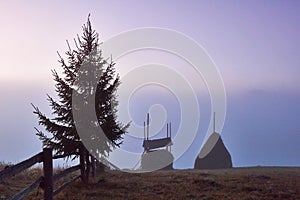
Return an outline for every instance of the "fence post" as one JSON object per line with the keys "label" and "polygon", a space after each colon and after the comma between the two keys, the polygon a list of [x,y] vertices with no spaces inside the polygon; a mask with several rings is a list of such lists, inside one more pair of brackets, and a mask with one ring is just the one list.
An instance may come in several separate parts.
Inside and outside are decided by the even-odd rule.
{"label": "fence post", "polygon": [[52,149],[50,148],[44,148],[43,151],[43,161],[44,179],[44,199],[47,200],[53,200],[53,170],[52,153]]}

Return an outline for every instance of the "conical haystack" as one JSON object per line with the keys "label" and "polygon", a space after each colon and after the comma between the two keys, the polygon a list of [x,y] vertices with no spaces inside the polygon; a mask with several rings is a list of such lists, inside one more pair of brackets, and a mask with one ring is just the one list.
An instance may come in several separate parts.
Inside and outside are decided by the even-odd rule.
{"label": "conical haystack", "polygon": [[232,162],[230,153],[229,153],[224,144],[219,134],[215,132],[208,138],[208,139],[201,150],[195,161],[194,166],[195,169],[215,169],[232,168]]}

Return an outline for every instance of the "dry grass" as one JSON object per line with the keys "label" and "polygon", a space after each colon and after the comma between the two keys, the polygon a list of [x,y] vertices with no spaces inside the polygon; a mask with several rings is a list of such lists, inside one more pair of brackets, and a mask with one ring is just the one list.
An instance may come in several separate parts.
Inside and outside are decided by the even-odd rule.
{"label": "dry grass", "polygon": [[131,174],[114,171],[106,172],[99,177],[92,183],[86,186],[79,182],[70,187],[65,191],[61,193],[58,199],[150,199],[300,199],[300,168],[236,168],[238,169],[220,170],[185,170],[161,171],[144,174]]}
{"label": "dry grass", "polygon": [[[24,188],[32,183],[36,180],[41,176],[42,176],[42,168],[36,168],[38,167],[34,168],[28,169],[9,179],[2,182],[0,182],[0,200],[5,199],[17,193]],[[1,164],[0,169],[1,171],[4,167],[4,165],[2,165]]]}
{"label": "dry grass", "polygon": [[[262,167],[254,168],[239,168],[224,170],[185,170],[159,171],[151,173],[141,174],[136,174],[114,171],[110,171],[100,174],[87,185],[85,185],[80,181],[78,181],[56,196],[55,199],[136,199],[300,199],[300,168]],[[25,185],[25,182],[32,182],[34,176],[40,176],[35,174],[41,173],[41,169],[31,169],[24,174],[15,177],[7,183],[0,183],[0,196],[5,193],[6,197],[13,192],[15,189]],[[38,189],[35,189],[31,195],[27,199],[42,199],[42,191],[36,196]]]}
{"label": "dry grass", "polygon": [[[40,177],[43,176],[43,171],[42,167],[35,167],[25,170],[9,179],[2,182],[0,182],[0,200],[4,200],[7,199],[17,193],[23,189],[28,186]],[[40,188],[36,188],[27,196],[23,199],[33,200],[31,199],[43,199],[43,190]],[[56,183],[55,184],[55,188],[57,188],[63,184],[65,182],[71,180],[73,176],[74,178],[74,172],[73,175],[68,176],[63,178],[63,179]],[[54,174],[56,174],[65,169],[61,167],[58,167],[54,169]],[[0,164],[0,171],[4,169],[7,164],[1,163]]]}

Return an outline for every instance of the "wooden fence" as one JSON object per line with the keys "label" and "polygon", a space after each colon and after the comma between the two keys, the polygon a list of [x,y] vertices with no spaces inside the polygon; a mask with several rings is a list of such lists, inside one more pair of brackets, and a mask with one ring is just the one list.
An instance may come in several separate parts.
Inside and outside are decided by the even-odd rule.
{"label": "wooden fence", "polygon": [[[37,187],[41,187],[44,191],[44,200],[53,200],[53,197],[68,186],[73,183],[78,179],[82,177],[83,181],[86,177],[85,164],[85,160],[84,153],[80,153],[80,164],[66,169],[58,174],[53,175],[53,159],[62,158],[61,156],[55,157],[52,156],[52,149],[48,148],[44,148],[43,151],[37,154],[32,157],[17,164],[9,167],[1,171],[0,172],[0,182],[13,176],[27,169],[37,163],[43,163],[43,175],[27,187],[17,193],[13,196],[8,199],[13,200],[17,200],[21,199]],[[54,191],[54,183],[56,182],[65,176],[73,172],[78,171],[76,170],[81,170],[81,175],[77,176],[70,181],[65,183],[61,186]]]}

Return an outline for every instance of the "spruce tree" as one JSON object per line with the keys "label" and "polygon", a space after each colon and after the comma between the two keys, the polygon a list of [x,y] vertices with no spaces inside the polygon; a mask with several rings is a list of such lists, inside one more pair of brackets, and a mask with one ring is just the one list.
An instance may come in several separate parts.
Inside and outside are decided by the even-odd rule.
{"label": "spruce tree", "polygon": [[[107,137],[111,142],[100,144],[95,151],[102,155],[106,156],[114,148],[119,146],[123,140],[122,136],[126,131],[129,124],[125,126],[118,122],[116,114],[118,102],[116,96],[116,91],[120,83],[120,79],[115,70],[115,63],[110,59],[102,57],[98,34],[92,28],[89,16],[87,22],[83,27],[83,35],[74,40],[76,48],[73,51],[67,41],[69,49],[66,53],[66,61],[58,52],[59,58],[59,62],[63,70],[63,75],[59,75],[54,69],[52,72],[54,78],[56,91],[59,99],[58,101],[48,95],[47,96],[54,118],[50,118],[41,112],[37,107],[33,105],[34,111],[38,118],[39,125],[42,125],[47,133],[38,129],[36,134],[43,143],[43,146],[53,148],[56,156],[66,156],[73,159],[77,157],[83,145],[82,141],[76,129],[72,111],[72,96],[81,88],[81,95],[89,95],[91,91],[96,91],[95,98],[95,110],[98,122]],[[93,67],[97,67],[101,69],[100,77],[96,77],[97,83],[95,89],[89,82],[81,83],[75,82],[79,75],[82,76],[80,69],[84,65],[88,65],[90,73],[93,73]],[[90,162],[87,158],[86,162]]]}

